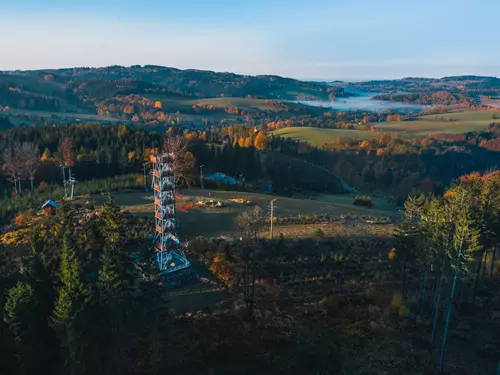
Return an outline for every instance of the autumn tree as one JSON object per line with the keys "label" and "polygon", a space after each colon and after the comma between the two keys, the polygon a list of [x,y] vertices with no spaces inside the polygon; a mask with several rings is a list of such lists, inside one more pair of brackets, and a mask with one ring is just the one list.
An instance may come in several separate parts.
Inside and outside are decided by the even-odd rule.
{"label": "autumn tree", "polygon": [[71,168],[74,166],[75,162],[75,154],[74,145],[73,141],[68,138],[64,138],[61,142],[60,146],[60,150],[62,158],[64,164],[68,169],[69,177],[71,177]]}
{"label": "autumn tree", "polygon": [[71,169],[74,165],[75,159],[73,142],[68,138],[63,138],[60,144],[59,149],[61,155],[62,161],[61,166],[63,178],[63,183],[64,187],[65,199],[67,196],[67,182],[65,174],[65,169],[68,168],[68,177],[71,178]]}
{"label": "autumn tree", "polygon": [[263,132],[259,132],[255,138],[254,142],[254,146],[257,150],[262,151],[268,150],[267,149],[268,145],[268,141],[266,136]]}
{"label": "autumn tree", "polygon": [[180,186],[185,185],[189,186],[193,181],[196,171],[196,160],[193,154],[187,150],[187,144],[180,134],[175,136],[165,136],[163,144],[163,152],[167,153],[171,153],[175,155],[174,165],[175,185]]}

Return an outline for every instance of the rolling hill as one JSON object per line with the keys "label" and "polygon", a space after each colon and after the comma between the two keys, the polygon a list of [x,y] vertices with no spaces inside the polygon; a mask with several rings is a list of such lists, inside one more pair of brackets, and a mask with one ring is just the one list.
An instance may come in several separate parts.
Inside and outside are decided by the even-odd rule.
{"label": "rolling hill", "polygon": [[[338,97],[347,95],[342,88],[334,88],[324,84],[268,75],[252,76],[196,70],[182,70],[173,68],[149,65],[128,67],[116,66],[97,68],[81,68],[29,71],[16,71],[0,72],[0,114],[7,114],[15,124],[37,122],[54,114],[59,118],[64,117],[71,121],[93,115],[96,121],[122,121],[155,126],[178,122],[178,115],[190,115],[184,119],[189,122],[200,122],[202,117],[218,121],[222,118],[240,116],[242,110],[247,111],[276,113],[283,109],[276,102],[285,100],[306,99],[327,99],[331,95]],[[284,110],[297,113],[299,105],[280,104],[289,107]],[[222,112],[223,116],[211,116],[215,106],[217,111]],[[227,109],[232,109],[228,117],[223,113]],[[193,112],[193,106],[198,106],[200,111]]]}

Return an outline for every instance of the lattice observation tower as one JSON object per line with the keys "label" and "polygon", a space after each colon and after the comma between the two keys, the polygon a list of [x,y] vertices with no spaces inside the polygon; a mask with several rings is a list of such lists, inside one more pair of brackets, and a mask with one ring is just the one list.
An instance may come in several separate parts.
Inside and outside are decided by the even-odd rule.
{"label": "lattice observation tower", "polygon": [[150,158],[153,168],[153,184],[155,211],[155,224],[154,243],[158,267],[164,273],[168,273],[187,268],[191,265],[185,256],[182,246],[178,238],[176,233],[174,164],[175,156],[173,153],[154,154]]}

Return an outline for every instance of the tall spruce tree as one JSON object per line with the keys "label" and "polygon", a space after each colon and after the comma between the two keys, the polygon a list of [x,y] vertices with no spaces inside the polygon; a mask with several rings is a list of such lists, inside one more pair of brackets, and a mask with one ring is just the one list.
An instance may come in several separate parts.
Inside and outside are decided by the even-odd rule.
{"label": "tall spruce tree", "polygon": [[444,359],[452,310],[456,293],[460,272],[468,273],[468,265],[474,261],[475,253],[481,250],[480,238],[481,232],[481,225],[477,220],[477,206],[473,195],[473,191],[470,187],[459,185],[449,190],[447,200],[451,206],[454,206],[456,212],[458,213],[454,222],[451,260],[456,259],[451,264],[454,271],[450,291],[449,298],[447,306],[445,326],[443,337],[439,367],[442,371],[444,364]]}
{"label": "tall spruce tree", "polygon": [[37,337],[36,323],[39,319],[36,315],[36,308],[37,302],[35,293],[31,285],[19,281],[15,286],[8,291],[5,303],[5,308],[4,319],[13,335],[15,339],[15,349],[21,374],[34,374],[38,372],[40,367],[40,353],[38,349],[37,341],[42,338]]}
{"label": "tall spruce tree", "polygon": [[87,297],[87,291],[81,279],[81,264],[76,250],[74,246],[71,229],[69,229],[64,232],[60,264],[60,279],[61,285],[52,318],[53,327],[59,338],[62,350],[61,353],[64,360],[64,367],[68,374],[76,374],[81,373],[84,367],[84,360],[82,357],[82,341],[81,337],[84,333],[84,328],[81,324],[83,318],[84,309]]}

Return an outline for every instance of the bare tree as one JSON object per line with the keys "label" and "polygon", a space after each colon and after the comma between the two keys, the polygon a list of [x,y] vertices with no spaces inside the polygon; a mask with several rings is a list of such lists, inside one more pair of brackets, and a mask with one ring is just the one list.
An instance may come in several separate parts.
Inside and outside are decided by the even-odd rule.
{"label": "bare tree", "polygon": [[60,150],[62,157],[64,165],[68,168],[68,172],[70,178],[71,176],[71,168],[74,166],[75,162],[75,154],[73,142],[68,138],[64,138],[61,142],[60,146]]}
{"label": "bare tree", "polygon": [[6,148],[4,152],[4,164],[3,169],[9,177],[9,180],[14,183],[16,193],[22,193],[22,188],[21,181],[30,177],[32,173],[36,170],[35,166],[38,161],[34,145],[27,142],[22,144],[16,143]]}
{"label": "bare tree", "polygon": [[34,182],[37,168],[39,161],[39,157],[36,148],[34,144],[30,142],[26,142],[22,144],[20,151],[21,155],[20,159],[24,162],[24,169],[31,183],[31,190],[34,191]]}
{"label": "bare tree", "polygon": [[240,215],[235,219],[236,225],[242,232],[245,237],[249,236],[249,237],[253,238],[257,237],[257,233],[262,227],[262,211],[261,206],[255,205],[251,211],[245,212]]}
{"label": "bare tree", "polygon": [[185,185],[190,186],[194,178],[196,167],[196,160],[191,152],[187,151],[187,145],[183,138],[179,135],[173,136],[168,136],[164,137],[163,146],[163,152],[168,153],[173,153],[175,157],[174,164],[175,186]]}
{"label": "bare tree", "polygon": [[[67,198],[67,187],[68,181],[72,179],[71,169],[74,165],[74,149],[73,142],[68,138],[63,138],[60,144],[59,149],[61,156],[61,167],[63,179],[64,193],[64,197]],[[65,169],[68,168],[68,180],[66,180]]]}
{"label": "bare tree", "polygon": [[19,146],[14,144],[13,146],[9,146],[5,149],[4,154],[4,162],[3,169],[7,176],[9,181],[13,183],[16,194],[21,192],[20,191],[17,184],[19,180],[19,186],[20,184],[20,174],[21,172],[19,168],[18,156],[18,152]]}

